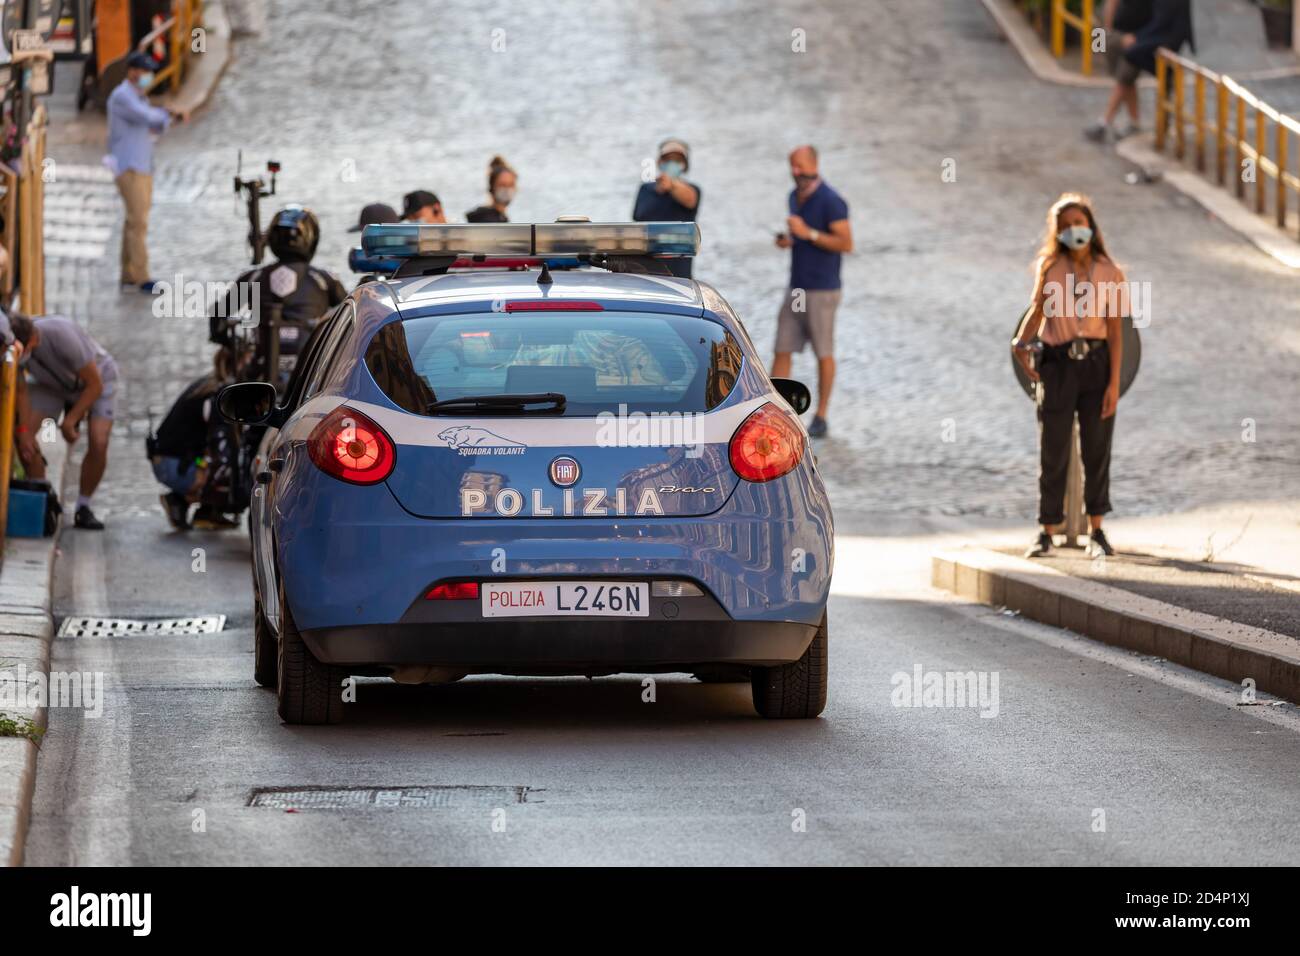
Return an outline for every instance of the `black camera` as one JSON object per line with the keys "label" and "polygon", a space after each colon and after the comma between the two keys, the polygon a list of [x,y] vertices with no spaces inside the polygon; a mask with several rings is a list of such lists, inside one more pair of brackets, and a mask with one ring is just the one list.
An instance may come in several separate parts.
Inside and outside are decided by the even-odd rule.
{"label": "black camera", "polygon": [[245,195],[249,225],[248,240],[252,250],[251,265],[259,265],[264,257],[266,238],[260,223],[260,198],[276,195],[276,177],[281,169],[280,162],[273,160],[268,160],[269,185],[261,176],[246,180],[242,178],[242,151],[237,159],[237,172],[234,178],[234,193]]}

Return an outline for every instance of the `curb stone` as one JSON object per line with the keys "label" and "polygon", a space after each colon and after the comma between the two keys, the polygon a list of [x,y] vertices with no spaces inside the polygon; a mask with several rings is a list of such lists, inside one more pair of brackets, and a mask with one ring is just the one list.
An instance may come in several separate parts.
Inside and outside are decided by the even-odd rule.
{"label": "curb stone", "polygon": [[1091,580],[1077,578],[1041,564],[984,549],[972,548],[937,552],[932,557],[932,585],[985,605],[1009,608],[1042,623],[1070,630],[1101,642],[1152,655],[1240,684],[1246,677],[1254,680],[1257,689],[1300,704],[1300,640],[1183,608]]}
{"label": "curb stone", "polygon": [[[1011,0],[983,0],[984,6],[1004,36],[1015,49],[1031,72],[1041,80],[1059,85],[1099,89],[1107,89],[1113,85],[1114,80],[1107,76],[1085,76],[1062,67],[1020,11],[1015,8]],[[1142,85],[1149,85],[1143,76]]]}
{"label": "curb stone", "polygon": [[1175,157],[1157,152],[1148,137],[1131,136],[1116,144],[1116,154],[1140,168],[1148,175],[1156,173],[1173,187],[1196,202],[1225,225],[1246,239],[1263,252],[1290,269],[1300,269],[1300,244],[1276,226],[1272,217],[1259,215],[1242,202],[1231,192],[1210,181],[1191,166],[1185,166]]}
{"label": "curb stone", "polygon": [[[1015,48],[1027,67],[1038,79],[1054,84],[1079,88],[1108,89],[1114,84],[1113,78],[1104,74],[1088,76],[1064,68],[1011,0],[982,0],[984,6],[1004,37]],[[1300,66],[1283,66],[1253,70],[1230,72],[1231,77],[1240,82],[1289,78],[1300,74]],[[1138,81],[1141,89],[1155,89],[1155,78],[1144,73]],[[1094,62],[1101,60],[1103,55],[1094,54]]]}
{"label": "curb stone", "polygon": [[231,59],[231,30],[223,0],[207,0],[204,5],[203,14],[206,48],[204,53],[193,60],[194,65],[179,90],[162,98],[162,102],[169,108],[182,112],[193,112],[205,105],[210,98]]}
{"label": "curb stone", "polygon": [[[40,672],[48,680],[51,641],[53,636],[52,591],[53,569],[60,532],[51,538],[30,539],[4,538],[4,562],[0,572],[0,673],[24,666],[29,674]],[[0,737],[0,866],[21,866],[35,785],[38,745],[24,738]],[[43,449],[48,460],[47,475],[54,488],[62,489],[68,447],[61,440]],[[4,708],[11,716],[26,716],[44,730],[48,722],[46,708]]]}

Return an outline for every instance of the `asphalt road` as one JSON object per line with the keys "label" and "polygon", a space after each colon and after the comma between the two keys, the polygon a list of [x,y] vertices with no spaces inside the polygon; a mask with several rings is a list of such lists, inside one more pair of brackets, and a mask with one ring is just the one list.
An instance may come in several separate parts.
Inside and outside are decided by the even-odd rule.
{"label": "asphalt road", "polygon": [[[641,678],[567,679],[474,678],[437,689],[365,681],[342,726],[285,728],[275,715],[273,694],[253,685],[245,543],[241,535],[175,535],[147,516],[120,520],[109,535],[65,534],[57,611],[155,617],[175,613],[230,613],[228,629],[219,635],[55,640],[54,669],[105,672],[110,687],[101,718],[55,709],[42,750],[28,864],[1027,864],[1300,863],[1300,836],[1292,814],[1300,756],[1300,721],[1291,708],[1239,707],[1233,686],[945,597],[923,585],[928,536],[842,540],[833,603],[830,702],[822,720],[770,723],[753,714],[747,685],[700,685],[684,675],[659,679],[653,704],[644,702]],[[997,708],[894,706],[894,674],[923,670],[997,673]],[[442,788],[409,805],[300,810],[248,805],[257,791],[307,788]],[[206,572],[190,571],[195,545],[206,547]],[[1093,832],[1097,810],[1104,811],[1105,832]]]}
{"label": "asphalt road", "polygon": [[[702,2],[673,17],[656,6],[580,3],[525,7],[328,2],[272,5],[269,35],[243,43],[208,112],[163,138],[151,238],[157,275],[227,280],[240,270],[242,225],[228,192],[235,151],[284,162],[282,199],[305,199],[323,213],[325,263],[339,269],[358,207],[425,186],[442,193],[453,216],[476,203],[488,156],[501,151],[521,170],[516,219],[626,216],[644,158],[666,134],[693,142],[706,248],[697,270],[730,296],[761,345],[770,344],[787,262],[769,244],[789,186],[784,152],[808,138],[821,145],[825,174],[851,201],[860,252],[847,263],[840,378],[830,439],[819,446],[841,530],[871,536],[840,539],[831,620],[831,702],[820,721],[772,724],[753,715],[747,688],[664,678],[647,704],[639,678],[527,680],[479,677],[438,689],[365,682],[342,727],[284,728],[251,676],[251,602],[244,537],[169,534],[140,445],[149,423],[209,361],[202,318],[155,318],[146,299],[115,295],[115,243],[52,263],[51,302],[86,322],[122,366],[121,409],[108,474],[96,504],[110,526],[102,536],[68,531],[57,567],[57,614],[228,615],[226,631],[214,636],[55,640],[53,668],[104,672],[112,692],[99,719],[55,709],[41,750],[28,863],[1088,863],[1300,863],[1293,809],[1300,766],[1300,722],[1289,707],[1238,707],[1238,688],[951,599],[928,588],[927,554],[980,515],[1030,523],[1035,469],[1033,410],[1012,384],[1004,345],[1029,289],[1029,266],[1047,204],[1065,187],[1093,192],[1111,240],[1135,279],[1151,281],[1157,312],[1144,340],[1144,375],[1121,406],[1112,494],[1124,514],[1159,514],[1199,504],[1294,497],[1300,427],[1294,414],[1295,278],[1163,186],[1124,186],[1125,164],[1077,136],[1100,106],[1097,94],[1036,84],[976,4],[910,0],[829,4]],[[998,716],[967,708],[894,707],[892,677],[922,670],[998,673]],[[407,804],[298,812],[247,804],[263,788],[372,788]],[[112,186],[63,178],[49,187],[75,208],[113,199]],[[94,168],[99,147],[57,146],[59,163]],[[940,182],[944,159],[957,159],[957,182]],[[1243,418],[1258,423],[1258,442],[1242,442]],[[809,53],[790,51],[794,29],[805,31]],[[205,548],[206,571],[193,572],[193,547]],[[490,53],[495,28],[505,29],[506,49]]]}

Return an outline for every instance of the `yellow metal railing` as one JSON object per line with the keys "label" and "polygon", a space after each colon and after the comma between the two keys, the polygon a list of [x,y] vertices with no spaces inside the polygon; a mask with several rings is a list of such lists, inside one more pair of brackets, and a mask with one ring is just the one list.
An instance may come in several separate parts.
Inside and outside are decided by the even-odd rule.
{"label": "yellow metal railing", "polygon": [[14,346],[8,346],[0,357],[0,561],[3,557],[3,542],[7,527],[8,493],[13,464],[13,446],[15,423],[15,407],[17,380],[17,364]]}
{"label": "yellow metal railing", "polygon": [[0,243],[5,251],[5,266],[0,277],[0,301],[7,305],[11,299],[16,280],[14,266],[18,261],[18,221],[17,217],[18,203],[19,179],[17,172],[7,164],[0,164],[0,213],[4,218],[3,226],[0,230]]}
{"label": "yellow metal railing", "polygon": [[46,117],[44,105],[38,105],[28,126],[21,150],[21,171],[17,180],[17,223],[18,267],[17,280],[21,309],[29,315],[42,315],[45,310],[44,205],[44,183],[46,148]]}
{"label": "yellow metal railing", "polygon": [[1071,26],[1077,30],[1081,39],[1081,72],[1090,77],[1093,68],[1092,31],[1099,26],[1094,17],[1095,0],[1082,0],[1079,15],[1068,10],[1067,0],[1051,0],[1051,17],[1050,24],[1052,53],[1058,59],[1064,58],[1066,51],[1066,27]]}
{"label": "yellow metal railing", "polygon": [[[45,106],[37,105],[22,142],[20,172],[15,174],[7,168],[0,172],[4,193],[0,203],[5,215],[5,226],[0,238],[10,256],[10,268],[0,287],[5,306],[9,303],[15,279],[13,265],[16,259],[20,308],[29,315],[41,315],[45,310],[44,241],[44,184],[46,137]],[[17,374],[16,348],[11,345],[0,354],[0,561],[3,556],[3,541],[7,526],[9,483],[13,468]]]}
{"label": "yellow metal railing", "polygon": [[[1267,214],[1271,192],[1277,226],[1286,230],[1291,191],[1300,195],[1300,178],[1289,170],[1289,145],[1292,135],[1300,136],[1300,121],[1271,107],[1237,82],[1162,47],[1157,53],[1157,101],[1155,143],[1157,151],[1164,152],[1172,120],[1175,156],[1182,161],[1188,153],[1188,126],[1192,133],[1192,154],[1198,171],[1207,172],[1207,145],[1213,143],[1214,175],[1218,184],[1227,188],[1228,168],[1234,169],[1235,195],[1245,201],[1253,170],[1253,206],[1259,215]],[[1214,120],[1207,116],[1207,100],[1213,96]],[[1191,80],[1190,106],[1187,78]]]}
{"label": "yellow metal railing", "polygon": [[171,16],[139,41],[137,49],[146,53],[158,38],[164,38],[169,53],[167,65],[156,72],[149,89],[151,93],[163,84],[170,82],[170,89],[174,91],[182,84],[192,54],[192,30],[202,26],[202,0],[174,0]]}

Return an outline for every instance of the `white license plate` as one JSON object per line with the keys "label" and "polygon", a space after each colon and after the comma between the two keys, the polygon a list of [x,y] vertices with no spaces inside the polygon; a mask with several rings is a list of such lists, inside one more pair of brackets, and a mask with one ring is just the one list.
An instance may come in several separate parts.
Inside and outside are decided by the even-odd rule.
{"label": "white license plate", "polygon": [[483,583],[481,593],[483,617],[549,616],[596,616],[647,617],[649,613],[649,587],[643,582],[560,581],[556,582],[527,582]]}

